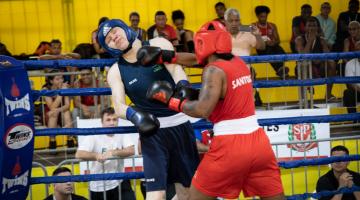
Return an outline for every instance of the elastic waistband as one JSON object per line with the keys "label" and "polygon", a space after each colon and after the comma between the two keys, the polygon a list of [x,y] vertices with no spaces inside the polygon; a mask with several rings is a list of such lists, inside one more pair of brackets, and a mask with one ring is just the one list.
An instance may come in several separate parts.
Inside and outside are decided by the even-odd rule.
{"label": "elastic waistband", "polygon": [[257,119],[258,118],[254,115],[245,118],[221,121],[215,124],[214,125],[213,129],[214,133],[214,136],[223,135],[242,134],[248,134],[253,132],[260,128]]}
{"label": "elastic waistband", "polygon": [[178,113],[178,114],[166,117],[159,117],[158,119],[160,122],[160,128],[166,128],[170,127],[177,126],[186,122],[189,121],[189,117],[183,113]]}

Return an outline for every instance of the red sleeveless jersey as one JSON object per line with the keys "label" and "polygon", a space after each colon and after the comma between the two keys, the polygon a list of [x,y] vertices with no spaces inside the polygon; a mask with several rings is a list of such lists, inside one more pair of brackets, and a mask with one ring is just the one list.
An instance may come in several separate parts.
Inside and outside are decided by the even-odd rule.
{"label": "red sleeveless jersey", "polygon": [[218,61],[208,64],[214,66],[223,70],[226,74],[227,88],[226,93],[224,98],[219,100],[215,108],[209,117],[209,120],[214,123],[216,123],[225,120],[238,119],[247,117],[251,116],[255,114],[255,108],[253,96],[253,89],[251,75],[250,71],[243,60],[238,57],[235,57],[229,61]]}
{"label": "red sleeveless jersey", "polygon": [[271,23],[267,23],[265,24],[267,25],[263,26],[258,23],[255,23],[255,24],[259,30],[261,34],[261,36],[268,36],[272,41],[274,38],[274,34],[275,30],[272,24]]}

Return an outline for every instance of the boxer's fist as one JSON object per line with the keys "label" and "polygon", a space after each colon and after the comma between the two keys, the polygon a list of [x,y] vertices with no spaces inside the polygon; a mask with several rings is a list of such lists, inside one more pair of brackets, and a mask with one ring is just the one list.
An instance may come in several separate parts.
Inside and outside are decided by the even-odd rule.
{"label": "boxer's fist", "polygon": [[127,119],[133,123],[134,125],[138,130],[140,135],[143,136],[150,136],[156,133],[156,132],[160,126],[160,123],[158,119],[153,115],[149,113],[142,111],[141,110],[136,108],[128,107],[126,114]]}
{"label": "boxer's fist", "polygon": [[188,99],[192,101],[193,100],[197,100],[199,96],[199,89],[191,88],[191,84],[187,81],[183,80],[177,83],[175,91],[175,96],[181,99]]}
{"label": "boxer's fist", "polygon": [[148,89],[146,95],[148,99],[156,100],[161,102],[167,105],[173,95],[173,89],[170,83],[166,81],[155,81]]}
{"label": "boxer's fist", "polygon": [[163,50],[159,47],[149,46],[144,46],[140,48],[137,53],[137,59],[140,64],[144,66],[151,66],[156,64],[171,63],[175,63],[176,61],[176,56],[174,51],[168,50]]}

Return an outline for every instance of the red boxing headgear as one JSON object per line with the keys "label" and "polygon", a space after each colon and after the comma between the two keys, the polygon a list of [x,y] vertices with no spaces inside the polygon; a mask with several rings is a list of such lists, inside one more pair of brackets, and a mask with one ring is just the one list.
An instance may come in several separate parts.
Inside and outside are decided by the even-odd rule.
{"label": "red boxing headgear", "polygon": [[198,32],[197,31],[194,37],[195,52],[197,60],[199,64],[204,64],[205,59],[215,52],[220,54],[227,53],[232,53],[232,42],[230,33],[228,33],[224,25],[217,21],[212,21],[203,25]]}

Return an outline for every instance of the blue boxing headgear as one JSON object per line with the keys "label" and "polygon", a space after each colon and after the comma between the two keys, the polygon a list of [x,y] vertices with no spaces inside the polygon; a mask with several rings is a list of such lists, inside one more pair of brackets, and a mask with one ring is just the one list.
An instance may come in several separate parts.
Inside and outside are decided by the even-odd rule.
{"label": "blue boxing headgear", "polygon": [[[97,38],[100,45],[102,47],[109,53],[114,57],[116,58],[129,51],[132,47],[133,42],[134,42],[137,37],[137,33],[134,31],[121,20],[119,19],[111,19],[113,20],[108,20],[100,24],[99,28],[98,29]],[[122,28],[125,32],[129,45],[126,49],[122,51],[122,50],[110,48],[106,43],[105,40],[106,37],[110,31],[113,27],[118,27]]]}

